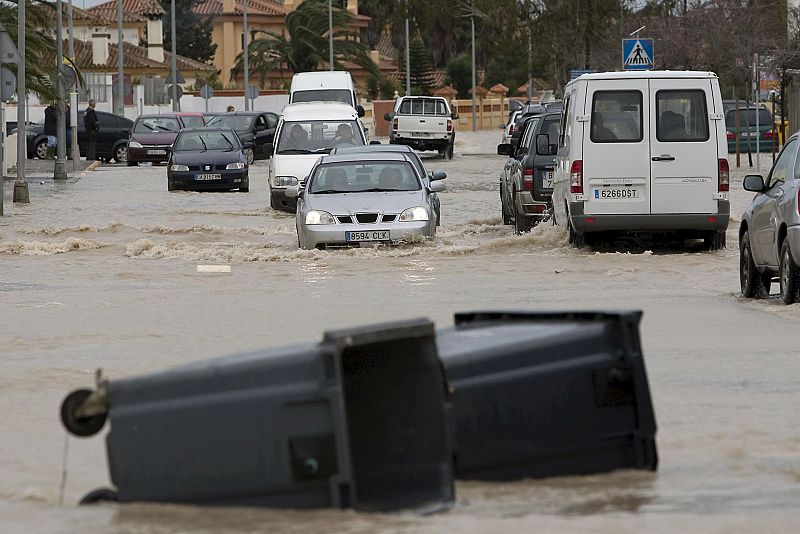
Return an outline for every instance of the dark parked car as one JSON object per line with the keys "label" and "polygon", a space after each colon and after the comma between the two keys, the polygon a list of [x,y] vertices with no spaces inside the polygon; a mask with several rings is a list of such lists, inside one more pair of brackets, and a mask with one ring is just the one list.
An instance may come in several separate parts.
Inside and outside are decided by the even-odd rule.
{"label": "dark parked car", "polygon": [[[134,122],[124,117],[101,111],[96,111],[99,123],[99,128],[96,146],[96,158],[106,161],[113,159],[118,162],[125,162],[127,158],[127,142]],[[28,124],[26,130],[28,158],[38,157],[43,160],[47,155],[47,136],[43,134],[44,124]],[[78,141],[81,156],[86,156],[88,145],[83,116],[85,111],[81,109],[78,113]]]}
{"label": "dark parked car", "polygon": [[515,122],[511,135],[511,139],[510,144],[517,146],[519,143],[520,136],[522,132],[525,122],[532,117],[536,117],[540,116],[546,112],[546,107],[541,104],[527,104],[517,116]]}
{"label": "dark parked car", "polygon": [[268,159],[271,155],[271,149],[279,116],[273,112],[241,111],[220,114],[209,121],[208,126],[218,128],[231,128],[238,134],[242,143],[252,143],[253,147],[247,149],[248,163],[252,163],[255,159]]}
{"label": "dark parked car", "polygon": [[177,114],[162,114],[160,115],[143,115],[138,117],[130,135],[128,143],[128,166],[135,166],[142,162],[151,162],[156,163],[168,161],[172,145],[183,126]]}
{"label": "dark parked car", "polygon": [[178,189],[207,190],[228,190],[237,189],[241,192],[249,192],[248,164],[244,152],[244,148],[250,148],[251,144],[243,145],[234,131],[226,128],[198,128],[182,130],[175,140],[168,164],[167,176],[169,192]]}
{"label": "dark parked car", "polygon": [[509,159],[505,165],[500,184],[503,224],[514,224],[516,233],[526,232],[550,214],[552,207],[552,192],[555,161],[556,144],[561,115],[557,112],[549,112],[542,116],[529,120],[524,124],[520,144],[515,147],[509,144],[498,145],[498,154],[508,155]]}
{"label": "dark parked car", "polygon": [[[758,137],[758,148],[760,152],[772,152],[777,140],[774,119],[770,111],[763,106],[758,108],[752,106],[748,108],[743,106],[739,108],[739,152],[748,152],[748,146],[751,152],[756,152],[756,141]],[[736,108],[725,111],[725,123],[727,134],[728,152],[733,154],[736,150]],[[758,117],[758,128],[755,126]]]}
{"label": "dark parked car", "polygon": [[772,280],[776,275],[779,281],[781,298],[787,305],[800,301],[800,179],[798,175],[798,148],[800,144],[797,133],[788,140],[766,179],[759,175],[747,175],[744,180],[744,189],[757,194],[744,214],[739,231],[740,253],[740,283],[743,296],[750,298],[763,298],[768,295]]}

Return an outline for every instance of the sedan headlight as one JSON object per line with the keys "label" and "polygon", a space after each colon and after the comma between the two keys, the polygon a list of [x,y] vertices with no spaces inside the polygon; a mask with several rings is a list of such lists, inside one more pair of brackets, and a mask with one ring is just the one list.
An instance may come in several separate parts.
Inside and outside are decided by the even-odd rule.
{"label": "sedan headlight", "polygon": [[272,178],[272,186],[277,187],[287,187],[296,185],[300,184],[297,178],[293,176],[276,176]]}
{"label": "sedan headlight", "polygon": [[227,164],[226,169],[229,170],[241,170],[246,168],[246,164],[241,162],[237,162],[235,163],[231,163]]}
{"label": "sedan headlight", "polygon": [[143,148],[143,146],[141,143],[134,141],[129,141],[128,146],[130,148]]}
{"label": "sedan headlight", "polygon": [[305,224],[310,225],[325,225],[336,224],[335,218],[329,213],[324,211],[316,210],[310,210],[306,215],[305,220]]}
{"label": "sedan headlight", "polygon": [[429,216],[428,211],[422,207],[413,207],[405,210],[400,214],[399,221],[401,222],[424,221],[429,221]]}
{"label": "sedan headlight", "polygon": [[174,172],[185,172],[190,171],[188,167],[189,166],[176,164],[177,165],[172,165],[170,166],[170,170]]}

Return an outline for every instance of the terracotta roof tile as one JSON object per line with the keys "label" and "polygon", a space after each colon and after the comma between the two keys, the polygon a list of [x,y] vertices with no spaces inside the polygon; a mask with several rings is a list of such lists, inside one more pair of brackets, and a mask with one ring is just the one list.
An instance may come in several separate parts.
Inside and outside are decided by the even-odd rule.
{"label": "terracotta roof tile", "polygon": [[[90,71],[104,70],[108,72],[116,72],[118,59],[118,48],[115,42],[109,42],[109,57],[104,65],[98,65],[93,63],[92,43],[75,39],[74,43],[76,55],[75,62],[79,69]],[[165,73],[169,71],[171,55],[168,51],[164,53],[165,58],[164,62],[155,61],[148,58],[146,48],[124,42],[124,70],[160,70]],[[199,71],[212,72],[216,69],[210,65],[198,62],[182,56],[177,56],[176,61],[178,69],[185,72],[190,71]]]}
{"label": "terracotta roof tile", "polygon": [[[269,0],[248,0],[248,15],[286,16],[287,12],[285,8],[277,2]],[[199,0],[193,7],[193,12],[200,15],[215,15],[230,14],[223,12],[223,2],[220,0]],[[243,14],[243,5],[241,1],[237,0],[235,4],[235,14],[239,15]]]}
{"label": "terracotta roof tile", "polygon": [[[79,8],[73,5],[73,21],[83,21],[100,25],[104,25],[111,21],[105,19],[90,11]],[[56,6],[54,0],[50,0],[43,3],[43,6],[52,10],[53,14],[53,19],[55,19]],[[63,20],[67,20],[68,12],[66,4],[62,5],[62,16]]]}
{"label": "terracotta roof tile", "polygon": [[[157,0],[123,0],[123,22],[139,22],[146,21],[148,16],[166,15],[166,13]],[[110,0],[106,2],[93,7],[87,10],[96,16],[113,21],[117,20],[117,0]]]}

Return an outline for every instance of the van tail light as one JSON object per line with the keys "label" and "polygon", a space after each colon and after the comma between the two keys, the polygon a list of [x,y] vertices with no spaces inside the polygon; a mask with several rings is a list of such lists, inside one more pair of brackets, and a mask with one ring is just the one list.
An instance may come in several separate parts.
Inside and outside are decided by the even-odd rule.
{"label": "van tail light", "polygon": [[730,140],[728,141],[734,140],[735,137],[733,132],[729,131],[727,133],[727,140]]}
{"label": "van tail light", "polygon": [[765,131],[763,137],[767,140],[772,140],[774,136],[774,131],[770,129]]}
{"label": "van tail light", "polygon": [[718,161],[718,192],[725,192],[729,191],[729,165],[727,159],[720,158]]}
{"label": "van tail light", "polygon": [[452,121],[448,119],[447,122],[447,131],[448,133],[452,132],[453,128]]}
{"label": "van tail light", "polygon": [[394,118],[393,123],[393,128],[394,130],[398,130],[399,128],[399,122],[398,118]]}
{"label": "van tail light", "polygon": [[533,191],[534,181],[534,170],[531,168],[525,168],[523,171],[523,186],[524,190],[529,191]]}
{"label": "van tail light", "polygon": [[576,194],[583,194],[583,165],[582,160],[576,160],[571,164],[570,179],[570,187],[571,193]]}

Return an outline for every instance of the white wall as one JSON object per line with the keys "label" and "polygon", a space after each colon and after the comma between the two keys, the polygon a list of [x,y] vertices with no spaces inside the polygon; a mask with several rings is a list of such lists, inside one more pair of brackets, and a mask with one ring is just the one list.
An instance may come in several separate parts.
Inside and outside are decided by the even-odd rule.
{"label": "white wall", "polygon": [[[282,95],[262,95],[256,98],[254,102],[254,109],[260,111],[268,111],[281,114],[284,107],[288,104],[289,96],[287,93]],[[208,112],[225,112],[228,105],[233,105],[237,111],[244,111],[244,97],[213,96],[208,102]],[[191,95],[184,95],[181,99],[181,111],[189,111],[206,112],[205,100],[199,97]]]}

